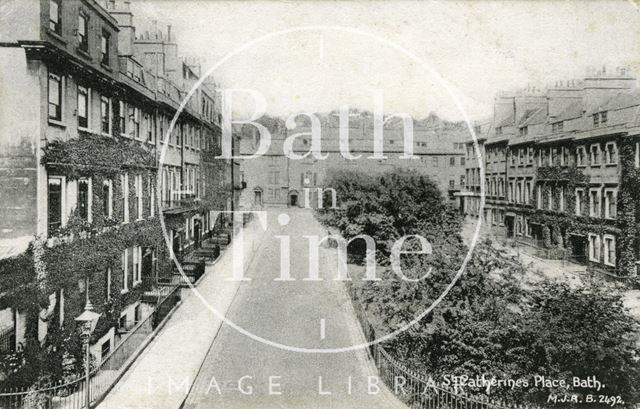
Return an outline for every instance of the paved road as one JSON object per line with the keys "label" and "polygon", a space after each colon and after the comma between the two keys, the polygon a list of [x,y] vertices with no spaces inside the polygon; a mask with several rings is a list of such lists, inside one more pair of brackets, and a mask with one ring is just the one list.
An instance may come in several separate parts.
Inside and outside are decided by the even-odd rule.
{"label": "paved road", "polygon": [[[315,234],[321,237],[327,233],[315,220],[310,212],[302,209],[275,209],[268,212],[268,229],[247,269],[246,275],[252,281],[243,282],[226,316],[242,328],[270,341],[300,348],[341,348],[363,342],[359,327],[341,283],[333,280],[336,269],[335,250],[324,248],[320,249],[320,281],[302,281],[308,274],[308,241],[301,236]],[[265,344],[249,337],[224,323],[206,357],[184,404],[184,408],[324,408],[385,408],[404,407],[385,389],[367,385],[376,383],[375,373],[363,350],[327,354],[297,352]],[[276,236],[290,236],[290,272],[295,281],[274,281],[280,274],[280,240]],[[281,227],[277,216],[285,211],[290,218],[289,224]]]}

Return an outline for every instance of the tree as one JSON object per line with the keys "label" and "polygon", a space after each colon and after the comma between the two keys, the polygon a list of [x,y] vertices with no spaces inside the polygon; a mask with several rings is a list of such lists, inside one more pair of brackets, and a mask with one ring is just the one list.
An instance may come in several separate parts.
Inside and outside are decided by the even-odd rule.
{"label": "tree", "polygon": [[[638,345],[638,323],[627,313],[619,297],[593,285],[574,289],[564,284],[552,282],[525,283],[526,268],[514,258],[505,255],[485,241],[477,246],[461,278],[437,307],[420,321],[388,342],[384,347],[407,365],[440,381],[447,375],[487,376],[499,379],[526,380],[528,384],[519,388],[495,387],[488,391],[492,397],[504,398],[512,402],[546,404],[547,395],[552,392],[564,395],[568,389],[544,387],[534,385],[534,376],[539,375],[572,383],[573,377],[594,376],[607,387],[598,393],[609,395],[619,395],[630,405],[640,401],[640,349]],[[420,282],[407,282],[386,270],[378,282],[364,282],[354,278],[350,291],[364,306],[379,336],[399,329],[424,311],[443,291],[457,272],[467,251],[459,236],[461,221],[439,195],[434,194],[435,184],[427,178],[419,178],[408,172],[399,171],[376,177],[356,172],[343,172],[333,175],[330,186],[338,192],[339,209],[334,214],[330,208],[319,212],[321,220],[340,229],[345,237],[369,231],[378,243],[406,234],[423,234],[432,238],[433,255],[409,258],[403,263],[417,278],[430,268],[432,275]],[[571,386],[568,392],[581,394],[598,392]],[[487,394],[485,387],[465,390],[472,394]],[[547,227],[545,237],[551,242],[551,230]],[[378,246],[382,254],[390,248]]]}
{"label": "tree", "polygon": [[[409,171],[401,170],[375,175],[357,171],[341,171],[329,173],[325,186],[336,190],[339,206],[337,210],[327,208],[318,210],[318,217],[324,224],[338,228],[345,238],[349,239],[360,234],[367,234],[375,240],[379,254],[388,257],[393,242],[402,236],[421,233],[428,239],[440,238],[446,232],[456,231],[455,238],[460,229],[461,223],[453,208],[446,204],[436,183],[428,177]],[[350,251],[363,255],[365,250],[361,243],[355,242]]]}

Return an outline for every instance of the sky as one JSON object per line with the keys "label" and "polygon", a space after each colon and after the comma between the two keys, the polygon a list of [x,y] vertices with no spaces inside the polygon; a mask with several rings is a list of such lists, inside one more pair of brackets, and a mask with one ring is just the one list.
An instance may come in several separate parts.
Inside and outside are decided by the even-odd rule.
{"label": "sky", "polygon": [[[604,0],[584,1],[297,1],[203,1],[133,0],[134,21],[139,33],[149,28],[153,19],[162,27],[171,24],[182,55],[199,58],[204,72],[219,64],[211,74],[223,88],[252,89],[265,97],[267,114],[286,115],[299,112],[325,112],[343,105],[362,110],[374,110],[375,94],[381,94],[385,114],[404,113],[423,118],[431,112],[450,120],[480,119],[491,115],[493,99],[498,91],[523,88],[530,84],[539,87],[557,80],[581,78],[589,66],[612,68],[625,66],[640,74],[640,2]],[[234,109],[249,115],[255,107],[254,96],[238,90],[234,95]]]}

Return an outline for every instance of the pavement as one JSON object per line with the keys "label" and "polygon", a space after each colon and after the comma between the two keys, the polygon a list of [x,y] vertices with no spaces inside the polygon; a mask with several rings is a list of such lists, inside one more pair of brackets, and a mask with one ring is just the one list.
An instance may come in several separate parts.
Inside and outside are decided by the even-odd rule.
{"label": "pavement", "polygon": [[[525,281],[536,282],[544,280],[561,281],[576,289],[590,282],[596,282],[600,285],[608,287],[612,291],[620,293],[624,305],[635,319],[640,322],[640,290],[635,290],[622,283],[596,272],[588,272],[585,266],[565,260],[550,260],[541,258],[529,253],[531,249],[526,246],[513,247],[501,244],[501,240],[497,240],[490,227],[482,224],[479,238],[492,238],[492,247],[518,259],[529,270]],[[470,243],[476,224],[476,219],[467,219],[465,223],[461,234],[466,243]]]}
{"label": "pavement", "polygon": [[[98,406],[99,409],[146,409],[179,408],[188,392],[189,387],[195,378],[213,340],[221,327],[222,319],[206,307],[196,293],[190,290],[182,290],[182,303],[162,330],[124,375],[114,388]],[[221,315],[225,314],[237,292],[240,282],[227,280],[231,271],[233,248],[239,246],[239,242],[235,241],[229,247],[215,265],[206,267],[205,275],[197,287],[203,299],[212,305]],[[264,233],[257,224],[253,223],[245,229],[243,245],[244,252],[249,258]]]}
{"label": "pavement", "polygon": [[[191,409],[200,408],[368,408],[405,408],[377,378],[377,372],[364,349],[336,352],[329,350],[344,348],[365,342],[342,282],[334,280],[337,269],[335,248],[321,247],[318,253],[318,280],[309,280],[309,247],[306,235],[324,236],[328,232],[315,220],[310,210],[281,208],[268,211],[266,232],[255,219],[246,230],[243,250],[246,266],[245,275],[250,281],[227,281],[231,271],[233,246],[238,246],[237,239],[204,278],[198,287],[202,299],[192,292],[186,292],[183,302],[162,331],[98,408],[103,409],[155,408]],[[281,278],[281,242],[290,241],[288,280]],[[225,314],[228,321],[224,322],[203,305],[203,301],[209,302]]]}

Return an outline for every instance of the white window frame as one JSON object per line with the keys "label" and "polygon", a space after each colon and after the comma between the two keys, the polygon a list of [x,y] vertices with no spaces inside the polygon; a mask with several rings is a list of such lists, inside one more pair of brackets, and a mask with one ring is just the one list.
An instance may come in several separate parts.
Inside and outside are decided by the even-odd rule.
{"label": "white window frame", "polygon": [[543,205],[542,191],[542,187],[543,186],[539,185],[537,186],[536,187],[536,208],[538,209],[542,209]]}
{"label": "white window frame", "polygon": [[559,210],[560,212],[564,212],[566,207],[565,202],[565,198],[564,193],[565,189],[562,185],[560,188],[559,195]]}
{"label": "white window frame", "polygon": [[113,181],[110,179],[105,179],[103,182],[103,194],[104,192],[104,186],[108,186],[108,201],[107,218],[111,219],[112,217],[113,219]]}
{"label": "white window frame", "polygon": [[[618,189],[616,188],[605,188],[604,191],[604,218],[606,219],[615,220],[617,217],[617,199]],[[609,211],[610,203],[609,204],[609,199],[607,195],[607,193],[613,193],[613,199],[615,203],[614,204],[616,207],[616,213],[615,217],[612,217]]]}
{"label": "white window frame", "polygon": [[142,175],[137,174],[135,177],[134,181],[136,197],[138,214],[136,216],[137,221],[143,220],[143,190]]}
{"label": "white window frame", "polygon": [[[141,114],[140,108],[130,104],[128,107],[126,121],[131,123],[131,128],[130,133],[128,136],[132,139],[136,140],[140,140],[143,133],[141,127],[140,122],[140,118]],[[137,130],[137,135],[135,134]]]}
{"label": "white window frame", "polygon": [[112,271],[111,267],[107,267],[106,276],[107,281],[106,292],[106,299],[107,301],[111,299],[112,275]]}
{"label": "white window frame", "polygon": [[121,123],[122,125],[120,131],[120,135],[123,137],[127,137],[128,139],[128,136],[126,132],[127,124],[127,105],[124,100],[120,99],[118,102],[119,111],[118,115],[118,121],[119,127]]}
{"label": "white window frame", "polygon": [[640,168],[640,142],[636,142],[635,147],[635,166],[636,168]]}
{"label": "white window frame", "polygon": [[148,176],[148,183],[149,191],[150,199],[149,197],[150,203],[150,217],[154,217],[155,215],[155,191],[156,187],[154,183],[153,178],[152,176]]}
{"label": "white window frame", "polygon": [[81,178],[77,180],[76,187],[76,208],[78,207],[79,191],[79,186],[81,181],[86,181],[88,190],[87,195],[88,195],[87,200],[87,222],[90,223],[92,222],[92,204],[93,206],[92,199],[93,195],[92,188],[92,177],[86,178]]}
{"label": "white window frame", "polygon": [[[576,148],[576,166],[579,167],[585,167],[587,166],[586,161],[587,157],[586,153],[586,147],[583,145],[581,145]],[[584,155],[580,155],[581,150]]]}
{"label": "white window frame", "polygon": [[[616,267],[616,237],[610,234],[604,234],[602,242],[604,246],[604,264],[612,267]],[[613,246],[613,260],[609,260],[609,249],[607,245],[607,240],[610,240]]]}
{"label": "white window frame", "polygon": [[[61,202],[60,209],[61,207],[60,224],[60,228],[65,227],[68,221],[67,202],[67,187],[66,178],[67,177],[63,176],[52,175],[47,177],[47,189],[49,188],[49,179],[59,179],[61,186]],[[47,215],[47,231],[48,229],[48,213]],[[48,202],[47,202],[47,212],[49,212]],[[47,195],[49,194],[47,190]],[[48,201],[48,195],[47,197],[47,201]]]}
{"label": "white window frame", "polygon": [[[113,117],[112,98],[102,95],[100,101],[101,101],[100,108],[101,112],[100,113],[100,134],[107,136],[111,136],[113,133]],[[102,125],[103,112],[102,111],[102,104],[105,100],[107,101],[108,111],[108,133],[103,132]]]}
{"label": "white window frame", "polygon": [[139,285],[142,281],[141,277],[142,255],[142,248],[139,246],[135,246],[132,248],[133,258],[133,286],[135,287]]}
{"label": "white window frame", "polygon": [[121,291],[122,295],[123,294],[129,291],[128,284],[128,248],[124,248],[122,255],[123,275],[123,287]]}
{"label": "white window frame", "polygon": [[[602,194],[602,190],[599,188],[590,188],[589,191],[589,216],[597,218],[601,217]],[[592,192],[596,192],[597,193],[598,203],[598,209],[594,208],[594,204],[592,202]]]}
{"label": "white window frame", "polygon": [[[605,162],[604,160],[605,165],[617,165],[618,163],[618,154],[617,143],[613,141],[610,141],[605,144],[604,156]],[[607,149],[611,146],[613,146],[613,150],[616,154],[616,158],[615,162],[611,160],[609,149]]]}
{"label": "white window frame", "polygon": [[121,184],[122,194],[124,202],[123,204],[124,208],[123,215],[123,225],[129,222],[130,215],[129,214],[129,177],[128,173],[121,174]]}
{"label": "white window frame", "polygon": [[86,120],[87,122],[86,127],[81,127],[78,122],[78,129],[84,131],[91,132],[92,121],[91,120],[91,88],[79,85],[77,87],[77,96],[76,100],[77,104],[77,108],[76,115],[79,121],[80,115],[80,110],[79,97],[82,92],[86,95]]}
{"label": "white window frame", "polygon": [[515,181],[511,180],[507,183],[509,183],[508,194],[508,202],[515,202],[514,196],[515,192],[514,186],[514,182]]}
{"label": "white window frame", "polygon": [[[601,161],[602,152],[601,147],[599,143],[595,144],[591,144],[589,148],[589,152],[590,164],[591,167],[598,167],[602,165],[602,159]],[[598,148],[597,149],[598,155],[598,163],[596,164],[594,160],[594,147]]]}
{"label": "white window frame", "polygon": [[[590,261],[600,263],[601,253],[601,240],[599,235],[590,233],[588,234],[589,240],[588,239],[589,254],[588,256]],[[594,251],[594,243],[595,245],[595,251]],[[594,255],[595,252],[595,257]]]}
{"label": "white window frame", "polygon": [[[64,126],[65,112],[65,97],[66,81],[66,77],[58,74],[54,72],[48,72],[47,83],[47,114],[48,122],[52,124]],[[50,81],[50,77],[57,79],[60,85],[59,93],[60,111],[60,119],[51,118],[49,115]]]}
{"label": "white window frame", "polygon": [[575,191],[575,215],[578,216],[582,216],[581,209],[583,204],[585,188],[576,188]]}

